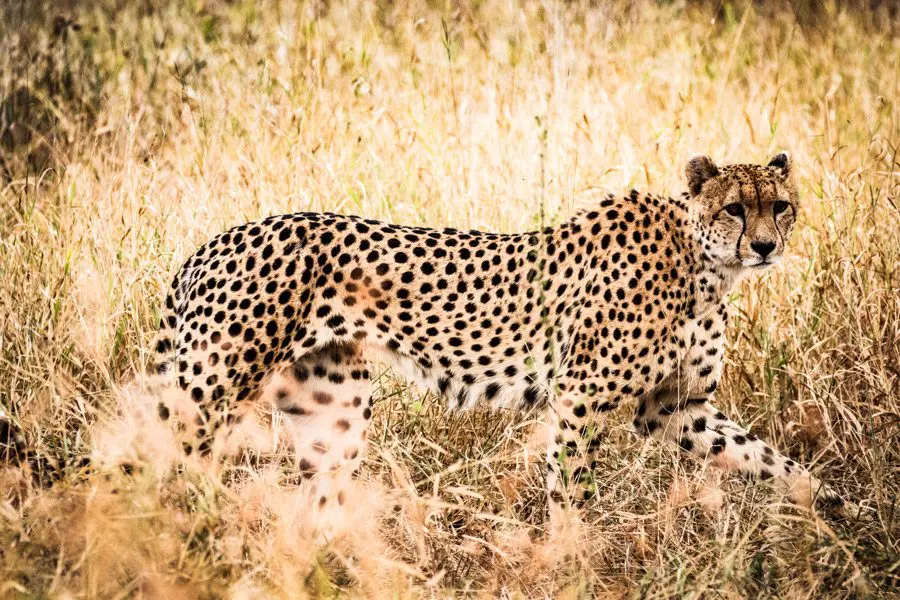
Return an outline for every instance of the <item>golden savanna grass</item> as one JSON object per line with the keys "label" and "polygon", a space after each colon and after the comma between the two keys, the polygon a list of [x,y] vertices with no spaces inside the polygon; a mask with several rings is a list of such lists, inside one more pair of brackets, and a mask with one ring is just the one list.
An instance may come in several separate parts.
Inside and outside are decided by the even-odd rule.
{"label": "golden savanna grass", "polygon": [[[897,596],[900,585],[900,108],[900,44],[890,5],[871,12],[846,5],[640,2],[627,7],[499,0],[406,3],[105,0],[98,2],[9,1],[0,13],[0,597],[119,598],[307,597],[824,598]],[[596,476],[600,493],[562,539],[547,535],[537,415],[445,412],[439,402],[378,366],[372,446],[348,511],[315,520],[300,489],[269,460],[215,468],[179,463],[169,433],[150,417],[155,400],[142,388],[142,372],[165,288],[176,268],[206,239],[232,225],[273,214],[310,210],[350,213],[407,224],[518,231],[558,222],[589,203],[594,190],[681,193],[683,163],[692,153],[705,152],[721,162],[763,162],[779,149],[792,151],[804,207],[786,264],[734,289],[728,365],[717,402],[722,408],[872,512],[859,518],[838,520],[787,508],[766,488],[698,469],[698,463],[631,435],[629,408],[615,416]],[[257,436],[274,449],[277,443],[264,419]]]}

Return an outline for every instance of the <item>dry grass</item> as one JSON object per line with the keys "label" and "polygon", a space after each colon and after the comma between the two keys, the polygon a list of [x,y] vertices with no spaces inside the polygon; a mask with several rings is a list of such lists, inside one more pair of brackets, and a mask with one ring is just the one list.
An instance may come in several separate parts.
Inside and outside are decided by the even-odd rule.
{"label": "dry grass", "polygon": [[[824,7],[798,17],[787,7],[769,10],[725,4],[719,12],[681,2],[594,9],[552,2],[373,3],[135,2],[76,3],[63,14],[49,2],[9,2],[0,7],[0,182],[0,409],[22,438],[9,443],[0,470],[0,596],[25,597],[535,597],[890,597],[900,589],[900,174],[900,42],[877,18]],[[699,150],[725,162],[760,161],[784,147],[795,157],[805,207],[790,262],[735,291],[729,362],[719,402],[724,410],[811,467],[841,492],[876,507],[874,519],[838,522],[773,506],[767,489],[705,473],[667,448],[640,443],[630,432],[628,411],[617,417],[597,477],[601,492],[565,540],[547,538],[534,418],[477,411],[454,416],[389,373],[380,374],[373,444],[352,512],[330,518],[328,540],[318,540],[302,494],[270,467],[238,466],[220,474],[189,464],[176,473],[166,432],[147,418],[139,378],[164,288],[174,270],[201,242],[228,226],[266,215],[303,210],[333,210],[412,224],[516,231],[569,216],[591,188],[679,193],[683,160]],[[27,445],[35,450],[28,467],[9,454]],[[72,457],[92,453],[96,466],[86,473]]]}

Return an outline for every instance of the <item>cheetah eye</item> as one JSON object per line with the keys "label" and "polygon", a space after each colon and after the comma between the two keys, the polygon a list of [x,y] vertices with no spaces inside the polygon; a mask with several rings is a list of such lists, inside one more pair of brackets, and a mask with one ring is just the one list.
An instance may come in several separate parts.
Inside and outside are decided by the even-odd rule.
{"label": "cheetah eye", "polygon": [[744,212],[743,206],[739,203],[732,203],[724,207],[724,209],[729,215],[737,217],[743,216]]}
{"label": "cheetah eye", "polygon": [[773,211],[775,215],[777,215],[787,210],[788,206],[788,203],[784,201],[776,201],[773,205]]}

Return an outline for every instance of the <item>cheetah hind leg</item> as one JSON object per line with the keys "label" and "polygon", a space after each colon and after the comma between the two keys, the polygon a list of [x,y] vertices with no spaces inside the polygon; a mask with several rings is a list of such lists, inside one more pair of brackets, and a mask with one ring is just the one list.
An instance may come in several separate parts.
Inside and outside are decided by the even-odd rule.
{"label": "cheetah hind leg", "polygon": [[332,507],[340,507],[345,503],[350,479],[358,468],[365,450],[367,430],[372,411],[372,387],[367,366],[358,343],[333,344],[303,356],[286,369],[275,375],[264,391],[264,400],[269,400],[281,415],[283,424],[291,439],[297,472],[302,479],[311,480],[312,502],[321,513]]}

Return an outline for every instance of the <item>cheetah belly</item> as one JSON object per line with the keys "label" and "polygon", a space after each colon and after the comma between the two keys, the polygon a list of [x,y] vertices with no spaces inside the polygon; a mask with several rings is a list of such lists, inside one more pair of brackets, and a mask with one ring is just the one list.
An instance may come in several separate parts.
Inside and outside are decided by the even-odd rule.
{"label": "cheetah belly", "polygon": [[[492,371],[474,364],[461,373],[452,368],[444,368],[439,365],[440,353],[433,348],[447,341],[442,337],[423,342],[415,356],[407,352],[405,345],[390,344],[396,333],[393,327],[386,328],[375,320],[366,317],[364,308],[355,306],[336,309],[342,319],[356,328],[338,336],[323,323],[312,323],[311,327],[320,332],[320,344],[353,342],[358,344],[367,362],[388,365],[397,374],[412,382],[423,391],[429,391],[444,397],[452,411],[472,408],[482,400],[495,409],[519,408],[543,404],[548,394],[540,382],[546,371],[536,360],[531,361],[532,371],[528,373],[512,366],[521,362],[520,357],[501,363],[501,367]],[[421,330],[424,316],[413,309],[416,328]],[[464,340],[466,356],[477,356],[471,349],[471,340]],[[397,299],[389,298],[386,302],[390,305]],[[497,350],[498,355],[506,348],[501,346]],[[298,347],[294,353],[303,354]]]}
{"label": "cheetah belly", "polygon": [[[427,391],[445,397],[449,410],[464,410],[473,408],[481,401],[487,402],[491,408],[497,410],[521,408],[530,388],[535,386],[525,377],[497,377],[487,380],[479,380],[472,384],[468,384],[456,378],[447,379],[441,370],[425,368],[412,358],[376,342],[366,342],[361,345],[363,354],[370,363],[386,365],[396,374],[415,384],[423,392]],[[538,401],[546,394],[538,393]]]}

